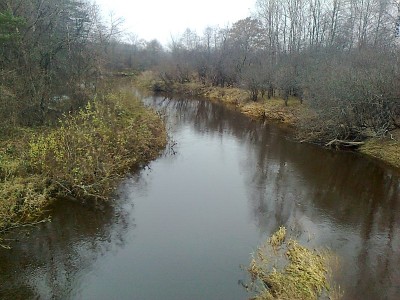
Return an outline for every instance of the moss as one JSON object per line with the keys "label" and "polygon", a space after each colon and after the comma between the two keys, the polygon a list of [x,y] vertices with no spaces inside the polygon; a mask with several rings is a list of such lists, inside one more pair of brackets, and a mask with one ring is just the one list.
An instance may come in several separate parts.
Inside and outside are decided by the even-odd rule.
{"label": "moss", "polygon": [[257,295],[253,298],[262,300],[269,299],[297,299],[302,300],[317,299],[323,295],[327,295],[331,298],[339,298],[340,296],[336,289],[331,289],[329,265],[333,255],[327,251],[310,250],[305,247],[300,245],[297,241],[286,236],[286,229],[282,226],[266,243],[259,247],[252,260],[248,269],[252,279],[252,286]]}

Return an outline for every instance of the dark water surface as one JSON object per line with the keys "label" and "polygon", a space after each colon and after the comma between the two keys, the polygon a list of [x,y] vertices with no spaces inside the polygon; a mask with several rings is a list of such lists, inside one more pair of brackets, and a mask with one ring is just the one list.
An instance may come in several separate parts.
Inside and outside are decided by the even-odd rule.
{"label": "dark water surface", "polygon": [[97,211],[67,201],[56,203],[52,216],[53,222],[12,234],[8,237],[12,250],[0,250],[0,298],[14,299],[245,299],[249,296],[238,282],[247,278],[240,266],[249,264],[250,255],[263,240],[281,225],[287,226],[309,247],[329,247],[341,258],[335,279],[343,291],[345,299],[400,299],[400,178],[397,172],[374,161],[353,153],[333,152],[310,145],[301,144],[291,141],[289,132],[276,126],[252,121],[220,105],[200,100],[181,100],[152,97],[144,101],[167,114],[170,135],[178,144],[141,172],[126,179],[119,188],[115,207]]}

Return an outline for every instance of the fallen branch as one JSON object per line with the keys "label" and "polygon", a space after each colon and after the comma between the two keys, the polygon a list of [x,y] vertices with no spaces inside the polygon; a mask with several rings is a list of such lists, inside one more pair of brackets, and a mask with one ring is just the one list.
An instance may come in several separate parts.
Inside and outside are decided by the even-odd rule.
{"label": "fallen branch", "polygon": [[11,230],[19,228],[33,227],[42,223],[49,222],[51,222],[51,218],[49,217],[38,221],[21,224],[16,224],[8,227],[2,230],[0,230],[0,234],[3,234]]}
{"label": "fallen branch", "polygon": [[[0,243],[0,249],[1,248],[8,250],[12,249],[11,248],[10,246],[6,245]],[[0,239],[0,242],[1,242],[4,240]]]}
{"label": "fallen branch", "polygon": [[[4,229],[0,230],[0,235],[4,234],[9,231],[15,229],[19,228],[32,227],[36,226],[42,223],[49,222],[51,222],[51,218],[49,217],[46,218],[38,221],[21,224],[15,224]],[[4,239],[0,237],[0,248],[7,249],[5,250],[10,250],[12,249],[10,246],[3,243],[5,241],[9,241],[9,239]]]}
{"label": "fallen branch", "polygon": [[337,147],[340,146],[347,147],[351,147],[360,146],[366,143],[362,142],[358,142],[350,141],[343,140],[335,139],[325,144],[326,147],[330,147],[334,145]]}

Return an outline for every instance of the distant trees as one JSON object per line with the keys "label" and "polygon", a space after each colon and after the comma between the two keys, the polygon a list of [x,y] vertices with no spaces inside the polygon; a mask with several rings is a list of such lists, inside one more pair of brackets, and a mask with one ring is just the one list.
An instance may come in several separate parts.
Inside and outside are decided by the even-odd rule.
{"label": "distant trees", "polygon": [[330,137],[344,139],[361,139],[367,135],[383,135],[400,125],[399,58],[398,34],[400,5],[390,0],[257,0],[254,16],[240,20],[225,28],[207,27],[201,35],[187,28],[180,37],[174,38],[166,50],[157,40],[145,41],[132,35],[122,42],[120,29],[121,19],[111,17],[108,24],[101,20],[96,7],[85,0],[3,0],[0,4],[0,100],[2,119],[27,123],[43,123],[52,112],[54,101],[66,95],[74,100],[73,104],[80,105],[106,69],[158,70],[165,87],[171,86],[175,82],[186,83],[194,80],[216,86],[237,86],[248,90],[250,99],[254,101],[279,95],[287,105],[289,97],[293,96],[313,107],[318,115],[311,126],[318,131],[328,132]]}
{"label": "distant trees", "polygon": [[163,78],[170,83],[198,80],[205,84],[243,87],[249,91],[249,98],[256,102],[261,97],[270,98],[275,95],[282,97],[287,105],[289,96],[296,96],[301,102],[305,101],[317,111],[317,115],[312,124],[305,124],[331,138],[356,140],[361,139],[367,135],[384,135],[394,128],[399,127],[400,91],[398,87],[400,82],[398,35],[400,5],[390,0],[283,0],[256,0],[256,12],[252,16],[238,21],[228,28],[209,27],[199,36],[188,28],[180,38],[172,42],[167,62],[160,70]]}

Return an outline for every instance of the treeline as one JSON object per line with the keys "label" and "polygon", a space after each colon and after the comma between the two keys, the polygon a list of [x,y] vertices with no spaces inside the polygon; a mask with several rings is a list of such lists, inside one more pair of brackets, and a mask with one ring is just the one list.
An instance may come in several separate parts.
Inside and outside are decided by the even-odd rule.
{"label": "treeline", "polygon": [[322,135],[325,139],[360,140],[368,136],[383,136],[393,129],[400,127],[399,37],[399,3],[387,0],[257,0],[254,16],[239,21],[226,28],[212,27],[206,28],[201,36],[188,28],[179,38],[172,40],[169,51],[157,69],[166,89],[175,82],[185,83],[196,80],[206,84],[217,86],[237,86],[247,89],[252,100],[258,101],[260,97],[269,98],[276,96],[283,98],[286,104],[289,97],[295,95],[301,102],[305,101],[316,110],[316,117],[305,125],[309,130]]}
{"label": "treeline", "polygon": [[61,102],[68,103],[66,110],[72,110],[84,106],[89,96],[95,89],[107,65],[111,45],[117,41],[119,36],[121,20],[111,18],[105,22],[100,16],[97,6],[85,0],[0,0],[0,118],[3,126],[28,125],[42,124],[60,115],[60,111],[55,109]]}
{"label": "treeline", "polygon": [[129,36],[122,30],[123,20],[112,15],[107,18],[101,16],[100,9],[92,0],[0,0],[0,126],[39,125],[50,122],[66,112],[84,107],[89,99],[92,98],[103,78],[111,72],[123,69],[145,70],[159,64],[161,55],[164,50],[158,41],[144,41],[132,34]]}
{"label": "treeline", "polygon": [[168,90],[175,82],[184,83],[195,81],[209,85],[225,87],[234,86],[248,90],[250,99],[257,101],[277,96],[283,98],[286,104],[289,97],[294,96],[314,109],[317,115],[311,121],[301,125],[325,139],[360,140],[368,136],[384,136],[394,129],[400,127],[399,52],[400,4],[390,0],[257,0],[253,15],[224,28],[218,27],[208,27],[200,35],[188,28],[181,36],[172,39],[168,50],[156,40],[148,41],[140,40],[134,34],[121,40],[120,19],[101,20],[96,6],[85,0],[1,0],[0,5],[0,106],[0,118],[8,124],[42,124],[61,112],[54,108],[61,102],[69,104],[68,110],[83,106],[91,93],[95,92],[99,81],[109,70],[131,71],[156,70],[162,83],[158,88]]}

